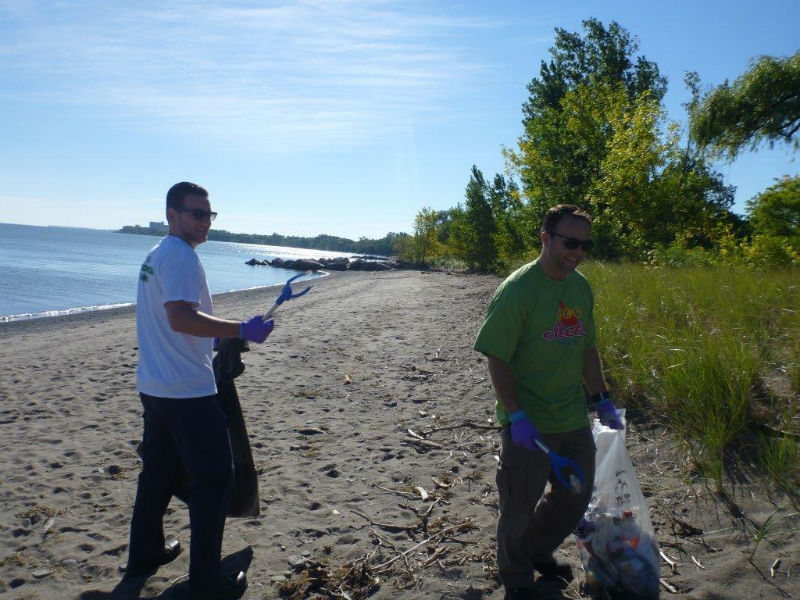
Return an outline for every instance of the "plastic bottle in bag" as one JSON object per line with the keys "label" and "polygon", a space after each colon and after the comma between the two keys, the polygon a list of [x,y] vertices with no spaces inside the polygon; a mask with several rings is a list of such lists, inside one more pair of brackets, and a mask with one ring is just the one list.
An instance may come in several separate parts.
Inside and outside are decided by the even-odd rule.
{"label": "plastic bottle in bag", "polygon": [[636,519],[635,510],[624,510],[622,516],[622,520],[620,526],[620,537],[623,541],[627,542],[629,546],[635,550],[638,547],[642,533]]}

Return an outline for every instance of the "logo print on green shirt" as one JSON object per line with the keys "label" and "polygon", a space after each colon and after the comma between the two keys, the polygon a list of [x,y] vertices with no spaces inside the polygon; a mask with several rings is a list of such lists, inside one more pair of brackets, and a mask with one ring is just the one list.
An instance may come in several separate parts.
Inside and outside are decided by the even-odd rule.
{"label": "logo print on green shirt", "polygon": [[584,336],[586,332],[584,324],[580,319],[581,315],[581,311],[580,307],[568,308],[562,300],[559,300],[559,309],[557,315],[558,319],[550,329],[544,331],[542,336],[545,341],[563,340],[567,338],[572,338]]}

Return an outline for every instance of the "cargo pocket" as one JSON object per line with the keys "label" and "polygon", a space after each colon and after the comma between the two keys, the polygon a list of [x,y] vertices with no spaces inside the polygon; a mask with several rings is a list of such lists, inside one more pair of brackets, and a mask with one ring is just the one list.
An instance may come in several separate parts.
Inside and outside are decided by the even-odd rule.
{"label": "cargo pocket", "polygon": [[527,463],[529,459],[529,450],[513,445],[508,429],[504,427],[502,435],[502,449],[496,475],[496,481],[499,497],[500,511],[509,514],[522,514],[527,504],[528,490]]}

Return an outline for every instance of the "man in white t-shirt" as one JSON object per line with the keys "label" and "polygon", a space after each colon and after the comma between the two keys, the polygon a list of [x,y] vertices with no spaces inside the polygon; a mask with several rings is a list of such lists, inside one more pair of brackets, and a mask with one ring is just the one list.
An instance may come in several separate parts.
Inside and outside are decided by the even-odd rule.
{"label": "man in white t-shirt", "polygon": [[137,332],[139,347],[137,387],[144,409],[144,431],[141,451],[143,466],[139,479],[131,526],[128,564],[123,582],[141,581],[178,556],[181,548],[175,539],[166,545],[163,527],[163,518],[179,473],[183,470],[189,478],[189,505],[191,538],[189,582],[191,600],[227,598],[239,598],[247,585],[243,571],[224,577],[220,573],[220,556],[225,519],[233,477],[233,462],[225,415],[216,401],[217,390],[212,365],[212,338],[239,338],[258,343],[264,342],[275,325],[272,320],[264,321],[260,315],[242,323],[212,317],[212,303],[203,268],[195,251],[196,246],[206,241],[211,222],[217,215],[211,211],[207,191],[194,183],[180,182],[168,190],[166,211],[170,232],[149,253],[140,271],[137,298]]}

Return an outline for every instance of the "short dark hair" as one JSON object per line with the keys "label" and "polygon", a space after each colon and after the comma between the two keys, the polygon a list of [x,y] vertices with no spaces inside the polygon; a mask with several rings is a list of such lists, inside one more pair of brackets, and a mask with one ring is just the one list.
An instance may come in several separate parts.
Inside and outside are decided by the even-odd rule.
{"label": "short dark hair", "polygon": [[546,213],[543,220],[542,230],[549,233],[553,232],[558,223],[565,217],[572,217],[584,220],[591,226],[592,220],[590,215],[576,205],[560,204],[549,209]]}
{"label": "short dark hair", "polygon": [[202,187],[194,183],[188,182],[181,182],[172,186],[169,190],[166,197],[166,205],[168,209],[172,208],[176,210],[183,208],[183,203],[187,195],[199,195],[208,198],[208,192]]}

